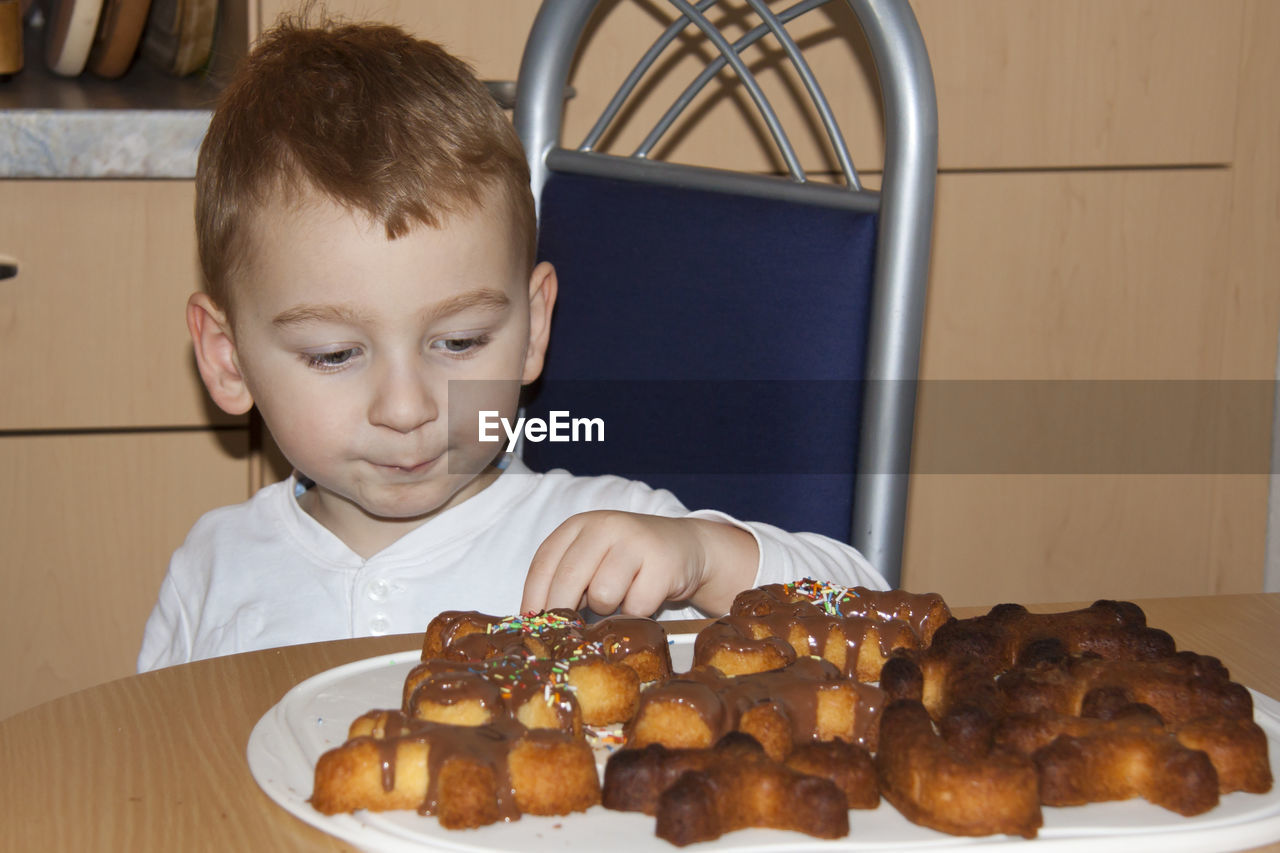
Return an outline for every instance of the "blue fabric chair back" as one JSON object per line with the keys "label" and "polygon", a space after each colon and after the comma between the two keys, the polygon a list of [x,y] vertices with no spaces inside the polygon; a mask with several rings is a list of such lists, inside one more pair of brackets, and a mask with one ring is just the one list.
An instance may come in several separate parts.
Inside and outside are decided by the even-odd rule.
{"label": "blue fabric chair back", "polygon": [[689,508],[711,508],[790,529],[820,532],[847,542],[849,538],[876,237],[876,215],[778,200],[591,176],[552,173],[542,193],[539,255],[557,266],[559,291],[546,367],[527,404],[527,416],[547,419],[554,410],[604,421],[604,441],[525,442],[524,459],[538,471],[562,466],[576,474],[615,473],[672,490]]}

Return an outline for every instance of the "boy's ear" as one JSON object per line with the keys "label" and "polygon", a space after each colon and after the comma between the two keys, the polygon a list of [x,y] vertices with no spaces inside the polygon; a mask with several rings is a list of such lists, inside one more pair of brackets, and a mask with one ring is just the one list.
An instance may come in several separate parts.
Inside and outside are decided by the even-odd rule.
{"label": "boy's ear", "polygon": [[248,412],[254,402],[239,368],[233,337],[225,313],[214,304],[205,293],[195,293],[189,299],[186,313],[187,325],[192,339],[197,366],[202,379],[213,401],[228,414],[239,415]]}
{"label": "boy's ear", "polygon": [[543,261],[536,266],[531,275],[529,287],[530,321],[529,343],[526,352],[522,384],[528,384],[537,379],[543,369],[545,354],[549,338],[551,319],[558,290],[558,280],[553,266],[548,262]]}

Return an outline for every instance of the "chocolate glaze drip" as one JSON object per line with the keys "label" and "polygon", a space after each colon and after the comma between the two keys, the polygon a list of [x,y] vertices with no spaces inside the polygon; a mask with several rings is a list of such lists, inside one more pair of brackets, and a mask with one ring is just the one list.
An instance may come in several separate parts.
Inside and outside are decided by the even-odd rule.
{"label": "chocolate glaze drip", "polygon": [[[830,603],[837,611],[833,616],[856,617],[884,622],[895,621],[905,623],[915,635],[927,640],[949,616],[941,597],[935,593],[916,594],[898,590],[874,590],[856,586],[847,588],[847,594]],[[771,584],[740,593],[729,612],[759,615],[767,614],[781,605],[808,605],[821,613],[828,600],[817,601],[782,584]]]}
{"label": "chocolate glaze drip", "polygon": [[527,645],[519,635],[503,634],[471,633],[445,646],[442,658],[457,661],[469,661],[484,660],[529,651]]}
{"label": "chocolate glaze drip", "polygon": [[523,727],[511,720],[500,719],[491,725],[471,727],[449,726],[447,733],[438,727],[429,735],[428,770],[428,788],[419,812],[426,815],[434,814],[438,806],[441,770],[450,759],[457,757],[480,762],[489,767],[494,773],[496,801],[499,815],[503,821],[518,819],[519,815],[508,767],[508,757],[511,746],[524,732]]}
{"label": "chocolate glaze drip", "polygon": [[438,806],[440,771],[450,759],[459,757],[482,764],[493,770],[496,787],[496,801],[500,817],[506,821],[518,819],[520,813],[516,805],[508,768],[508,755],[513,744],[522,737],[536,735],[513,720],[500,719],[489,725],[469,727],[434,723],[416,720],[398,711],[386,711],[383,726],[367,737],[378,745],[381,763],[381,780],[384,791],[395,789],[397,752],[401,742],[412,741],[426,743],[428,752],[428,783],[419,812],[425,815],[434,815]]}
{"label": "chocolate glaze drip", "polygon": [[852,586],[842,595],[816,600],[786,585],[773,583],[738,594],[728,615],[701,631],[695,643],[695,662],[707,662],[717,648],[736,653],[750,653],[771,648],[787,662],[806,655],[831,657],[829,645],[834,638],[842,639],[844,646],[844,674],[854,677],[862,644],[868,636],[877,636],[881,657],[887,657],[896,647],[919,648],[927,644],[937,627],[950,615],[937,594],[911,594],[900,590],[878,591]]}
{"label": "chocolate glaze drip", "polygon": [[526,653],[479,661],[463,662],[438,660],[428,661],[417,665],[406,678],[403,711],[412,717],[422,704],[452,705],[474,700],[496,717],[514,718],[519,709],[535,695],[542,694],[555,713],[560,730],[573,730],[577,717],[577,703],[566,685],[563,670],[557,670],[553,661],[532,658]]}
{"label": "chocolate glaze drip", "polygon": [[884,694],[877,686],[849,681],[839,669],[827,661],[814,657],[802,657],[782,669],[734,677],[725,676],[713,668],[696,669],[676,677],[642,694],[639,711],[627,727],[628,740],[632,739],[634,722],[642,717],[648,704],[659,702],[677,702],[695,710],[711,731],[713,742],[738,727],[743,715],[752,708],[764,704],[774,705],[790,722],[793,742],[799,743],[818,740],[818,698],[825,685],[839,683],[857,691],[858,705],[855,720],[854,742],[865,747],[873,746],[875,727],[884,703]]}
{"label": "chocolate glaze drip", "polygon": [[560,607],[526,619],[506,619],[473,611],[450,611],[440,614],[442,657],[449,660],[472,661],[529,653],[537,657],[564,660],[602,659],[615,663],[626,663],[632,655],[650,652],[658,658],[661,678],[672,674],[666,634],[660,623],[649,618],[618,616],[610,617],[588,626],[577,611]]}
{"label": "chocolate glaze drip", "polygon": [[[768,622],[759,623],[758,618],[734,614],[720,619],[702,629],[695,638],[694,659],[696,663],[704,663],[717,648],[736,653],[744,653],[771,648],[787,663],[794,661],[798,655],[786,638],[789,634],[792,620],[785,617],[779,625]],[[763,624],[765,632],[763,636],[757,634],[754,624]],[[770,615],[760,618],[771,619]],[[811,636],[811,646],[815,639]],[[778,635],[779,627],[783,633]],[[806,654],[814,653],[806,650]]]}
{"label": "chocolate glaze drip", "polygon": [[[465,659],[486,659],[497,648],[489,632],[490,627],[501,621],[500,617],[493,616],[473,611],[448,611],[435,618],[441,625],[441,642],[446,652],[453,649],[468,648],[468,653]],[[446,654],[445,657],[463,658]]]}
{"label": "chocolate glaze drip", "polygon": [[587,627],[584,632],[584,638],[588,643],[599,646],[606,660],[613,662],[626,663],[630,656],[650,652],[657,656],[660,669],[660,678],[670,677],[672,671],[669,648],[666,631],[658,621],[641,617],[611,616]]}

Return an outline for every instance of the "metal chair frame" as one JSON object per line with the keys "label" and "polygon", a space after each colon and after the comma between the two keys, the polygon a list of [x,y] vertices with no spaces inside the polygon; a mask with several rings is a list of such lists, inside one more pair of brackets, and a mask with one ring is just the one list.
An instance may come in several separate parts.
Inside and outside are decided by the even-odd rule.
{"label": "metal chair frame", "polygon": [[[590,16],[602,0],[545,0],[532,27],[517,80],[515,125],[528,151],[535,200],[552,171],[621,178],[878,213],[876,261],[853,507],[852,543],[896,586],[900,580],[916,391],[929,259],[937,158],[937,108],[932,73],[923,37],[907,0],[800,0],[781,12],[772,12],[763,0],[745,0],[762,21],[731,43],[704,14],[717,0],[669,0],[677,16],[637,63],[581,144],[571,149],[561,143],[564,95],[575,50]],[[866,37],[879,78],[885,125],[884,173],[879,192],[864,189],[829,104],[785,23],[830,2],[844,2],[852,9]],[[732,69],[755,104],[787,168],[787,177],[757,175],[650,160],[654,147],[703,88],[727,66]],[[844,186],[810,182],[772,106],[739,54],[769,34],[778,40],[813,102],[845,181]],[[630,157],[605,154],[594,150],[636,87],[665,49],[691,25],[701,31],[720,54],[683,91]]]}

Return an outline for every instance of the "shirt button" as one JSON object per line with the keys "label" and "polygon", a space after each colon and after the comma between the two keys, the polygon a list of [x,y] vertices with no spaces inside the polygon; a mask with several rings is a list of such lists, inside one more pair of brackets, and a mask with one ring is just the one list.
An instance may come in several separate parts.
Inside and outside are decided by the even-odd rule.
{"label": "shirt button", "polygon": [[378,602],[384,601],[389,597],[390,591],[390,585],[386,580],[380,579],[369,585],[367,593],[368,597],[373,601]]}
{"label": "shirt button", "polygon": [[382,614],[378,614],[370,621],[369,625],[371,634],[378,636],[387,634],[390,627],[390,621],[386,615]]}

